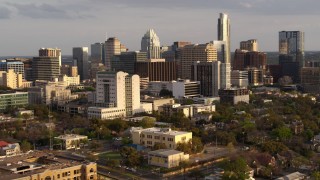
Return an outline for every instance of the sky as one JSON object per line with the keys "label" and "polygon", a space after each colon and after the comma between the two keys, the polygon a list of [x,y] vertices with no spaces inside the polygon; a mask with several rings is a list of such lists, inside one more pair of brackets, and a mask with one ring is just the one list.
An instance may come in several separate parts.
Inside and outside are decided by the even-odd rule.
{"label": "sky", "polygon": [[231,50],[238,48],[240,40],[257,39],[260,51],[278,51],[278,32],[284,30],[288,31],[297,30],[305,32],[305,50],[319,50],[320,33],[320,0],[314,0],[45,0],[0,0],[0,56],[36,56],[40,47],[59,47],[64,55],[72,55],[72,47],[89,47],[92,43],[105,41],[106,37],[116,37],[131,51],[140,50],[141,38],[149,28],[153,28],[164,46],[170,45],[175,41],[189,41],[193,43],[205,43],[217,39],[217,21],[220,12],[228,13],[231,23]]}

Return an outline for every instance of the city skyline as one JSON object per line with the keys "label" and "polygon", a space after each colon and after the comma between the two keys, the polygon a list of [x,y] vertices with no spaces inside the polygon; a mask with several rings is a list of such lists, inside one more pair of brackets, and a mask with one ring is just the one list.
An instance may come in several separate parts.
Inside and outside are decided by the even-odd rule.
{"label": "city skyline", "polygon": [[5,0],[0,0],[0,20],[2,27],[0,49],[0,56],[36,56],[38,48],[47,47],[57,47],[61,49],[63,55],[72,55],[72,47],[84,46],[88,47],[95,42],[105,42],[106,34],[110,37],[117,37],[131,51],[140,50],[140,40],[147,29],[153,28],[157,33],[161,41],[161,45],[170,45],[175,41],[188,41],[201,44],[217,39],[217,33],[216,26],[219,13],[223,12],[228,14],[231,21],[231,52],[240,47],[238,42],[249,39],[258,39],[260,51],[278,51],[278,31],[305,31],[305,51],[318,50],[317,41],[317,33],[320,27],[317,23],[317,17],[320,13],[316,8],[320,3],[315,0],[298,1],[294,0],[282,0],[278,1],[270,0],[245,0],[235,1],[231,0],[215,1],[203,0],[199,1],[185,0],[160,1],[148,0],[137,0],[133,1],[125,0],[110,0],[106,1],[98,0],[90,0],[67,1],[57,0],[46,2],[35,0],[27,0],[22,2]]}

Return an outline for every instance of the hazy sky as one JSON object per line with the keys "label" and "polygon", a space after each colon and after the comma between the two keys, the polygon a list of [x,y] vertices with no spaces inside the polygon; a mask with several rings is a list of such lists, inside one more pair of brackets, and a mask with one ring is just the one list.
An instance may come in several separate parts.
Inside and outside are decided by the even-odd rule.
{"label": "hazy sky", "polygon": [[217,39],[217,20],[220,12],[228,13],[231,20],[231,35],[232,51],[239,46],[239,41],[257,38],[260,51],[278,51],[278,31],[285,30],[296,30],[305,31],[305,50],[319,50],[320,33],[320,0],[314,0],[0,0],[0,56],[11,55],[26,55],[35,56],[40,47],[57,47],[62,49],[63,54],[70,55],[73,47],[82,46],[89,46],[93,43],[105,41],[106,32],[109,37],[115,36],[119,38],[122,44],[126,45],[131,50],[139,50],[142,37],[149,27],[154,29],[159,37],[162,45],[170,45],[175,41],[190,41],[194,43],[204,43]]}

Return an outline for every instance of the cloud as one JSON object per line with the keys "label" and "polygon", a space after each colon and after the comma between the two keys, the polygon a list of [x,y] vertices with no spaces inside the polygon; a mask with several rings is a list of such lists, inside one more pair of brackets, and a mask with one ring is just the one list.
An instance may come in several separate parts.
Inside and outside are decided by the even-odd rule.
{"label": "cloud", "polygon": [[0,19],[9,19],[10,18],[11,12],[7,7],[0,7]]}
{"label": "cloud", "polygon": [[46,3],[39,4],[33,3],[25,4],[11,3],[7,3],[7,5],[14,7],[17,11],[18,14],[22,16],[31,18],[36,19],[80,19],[93,17],[93,15],[85,15],[75,10],[64,7]]}

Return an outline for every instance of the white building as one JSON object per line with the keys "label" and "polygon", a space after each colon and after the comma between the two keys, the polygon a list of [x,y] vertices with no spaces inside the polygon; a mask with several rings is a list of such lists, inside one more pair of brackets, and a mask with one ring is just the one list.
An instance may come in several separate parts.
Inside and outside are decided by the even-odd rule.
{"label": "white building", "polygon": [[74,77],[65,75],[61,75],[60,77],[59,75],[59,81],[65,82],[67,86],[79,85],[80,83],[80,75],[78,75]]}
{"label": "white building", "polygon": [[97,81],[96,88],[96,103],[99,107],[88,107],[88,118],[111,119],[117,117],[122,117],[131,116],[137,113],[143,112],[152,113],[152,103],[140,103],[140,79],[138,75],[132,75],[132,76],[124,72],[120,71],[118,72],[98,72],[96,77]]}
{"label": "white building", "polygon": [[8,143],[4,141],[0,141],[0,156],[14,156],[20,153],[20,147],[19,143]]}
{"label": "white building", "polygon": [[62,148],[67,150],[70,149],[80,149],[80,147],[81,141],[89,139],[87,137],[87,136],[80,135],[74,134],[64,134],[66,135],[61,135],[57,137],[54,138],[62,141]]}

